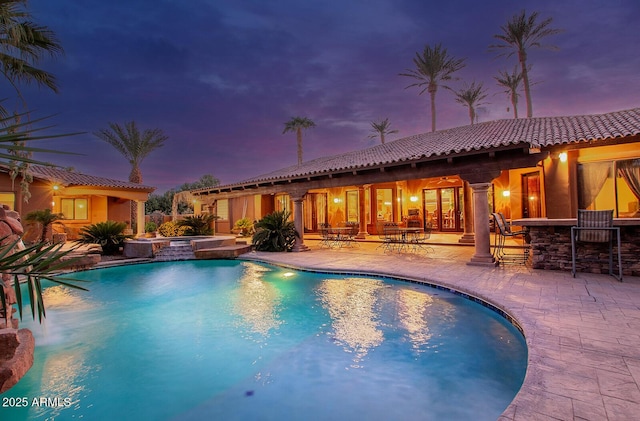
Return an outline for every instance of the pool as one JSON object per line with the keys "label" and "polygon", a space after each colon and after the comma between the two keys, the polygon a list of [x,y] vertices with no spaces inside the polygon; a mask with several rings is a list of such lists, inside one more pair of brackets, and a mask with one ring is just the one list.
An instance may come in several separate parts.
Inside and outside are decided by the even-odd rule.
{"label": "pool", "polygon": [[193,420],[210,419],[239,420],[280,419],[496,420],[520,388],[526,372],[527,349],[522,334],[495,311],[448,291],[388,278],[305,272],[253,262],[231,261],[184,261],[126,266],[82,272],[74,275],[91,281],[89,293],[52,286],[46,289],[47,319],[43,326],[25,319],[21,326],[31,328],[36,339],[35,365],[14,388],[2,395],[2,420],[45,419]]}

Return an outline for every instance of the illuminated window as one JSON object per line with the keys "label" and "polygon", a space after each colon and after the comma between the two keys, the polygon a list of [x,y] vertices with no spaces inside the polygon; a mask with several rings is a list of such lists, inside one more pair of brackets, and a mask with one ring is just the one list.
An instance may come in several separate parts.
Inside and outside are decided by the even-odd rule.
{"label": "illuminated window", "polygon": [[88,220],[88,200],[83,198],[62,198],[60,202],[61,202],[61,213],[64,215],[65,219],[76,220]]}
{"label": "illuminated window", "polygon": [[0,192],[0,206],[4,205],[8,205],[9,209],[13,210],[15,205],[15,194],[12,192]]}
{"label": "illuminated window", "polygon": [[229,209],[228,199],[221,199],[217,201],[216,210],[216,215],[222,220],[228,220],[229,218]]}

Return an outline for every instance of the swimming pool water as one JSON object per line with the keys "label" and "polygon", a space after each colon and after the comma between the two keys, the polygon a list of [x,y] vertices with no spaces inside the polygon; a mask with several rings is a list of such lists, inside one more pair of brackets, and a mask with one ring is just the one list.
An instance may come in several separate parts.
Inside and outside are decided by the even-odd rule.
{"label": "swimming pool water", "polygon": [[74,275],[90,281],[90,293],[53,286],[46,289],[47,319],[42,326],[25,319],[20,326],[33,330],[36,344],[35,365],[15,387],[1,396],[4,401],[26,398],[27,406],[0,408],[1,420],[44,419],[128,420],[281,419],[495,420],[519,391],[526,369],[526,347],[521,333],[495,312],[455,294],[421,285],[376,277],[334,275],[297,271],[251,262],[229,261],[191,261],[128,266],[82,272]]}

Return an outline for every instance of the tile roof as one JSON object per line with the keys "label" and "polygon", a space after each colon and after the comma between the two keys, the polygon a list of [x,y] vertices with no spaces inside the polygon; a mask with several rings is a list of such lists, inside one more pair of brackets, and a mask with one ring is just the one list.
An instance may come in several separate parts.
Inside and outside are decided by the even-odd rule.
{"label": "tile roof", "polygon": [[229,187],[247,185],[255,183],[323,174],[348,170],[354,170],[435,157],[472,153],[476,151],[527,145],[532,148],[640,135],[640,107],[606,114],[559,117],[546,117],[498,120],[414,135],[368,148],[331,156],[319,158],[281,169],[236,183],[228,185]]}
{"label": "tile roof", "polygon": [[60,183],[65,186],[86,186],[121,189],[147,191],[151,192],[155,190],[155,187],[123,181],[106,178],[79,173],[57,168],[31,165],[30,171],[34,178],[37,178]]}

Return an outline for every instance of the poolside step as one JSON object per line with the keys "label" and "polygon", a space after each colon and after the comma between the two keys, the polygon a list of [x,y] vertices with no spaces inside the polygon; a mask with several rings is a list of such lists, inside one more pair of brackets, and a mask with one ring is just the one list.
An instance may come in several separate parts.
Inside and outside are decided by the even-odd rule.
{"label": "poolside step", "polygon": [[195,259],[232,259],[237,257],[240,255],[251,251],[252,247],[251,245],[243,244],[237,244],[235,245],[225,246],[213,248],[204,249],[200,249],[195,251]]}

